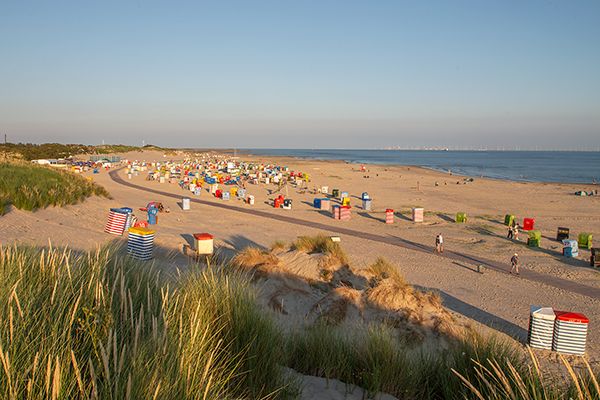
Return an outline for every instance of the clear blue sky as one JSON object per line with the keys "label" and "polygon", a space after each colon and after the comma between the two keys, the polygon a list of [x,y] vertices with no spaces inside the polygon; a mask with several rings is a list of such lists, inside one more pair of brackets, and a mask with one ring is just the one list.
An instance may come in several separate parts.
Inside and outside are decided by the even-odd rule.
{"label": "clear blue sky", "polygon": [[102,143],[109,142],[204,147],[292,147],[376,148],[390,145],[413,146],[486,146],[558,148],[600,147],[600,1],[569,1],[267,1],[164,2],[144,1],[45,1],[3,0],[0,4],[0,133],[7,133],[10,141]]}

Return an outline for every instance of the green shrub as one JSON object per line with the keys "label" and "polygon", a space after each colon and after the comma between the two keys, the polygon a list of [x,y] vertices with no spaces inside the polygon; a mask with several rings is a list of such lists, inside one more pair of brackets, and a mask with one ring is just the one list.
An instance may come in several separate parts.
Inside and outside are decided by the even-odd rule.
{"label": "green shrub", "polygon": [[47,167],[22,163],[0,163],[0,199],[4,199],[0,205],[0,214],[10,203],[17,208],[30,211],[51,206],[61,206],[78,203],[93,195],[110,197],[109,193],[101,186],[80,176],[67,171],[58,170]]}
{"label": "green shrub", "polygon": [[24,143],[2,143],[0,146],[0,153],[11,155],[16,155],[23,159],[28,161],[38,159],[51,159],[66,158],[74,156],[78,154],[107,154],[133,151],[154,150],[167,150],[153,145],[147,145],[143,147],[124,145],[100,145],[96,146],[79,144],[71,144],[49,143],[40,144]]}

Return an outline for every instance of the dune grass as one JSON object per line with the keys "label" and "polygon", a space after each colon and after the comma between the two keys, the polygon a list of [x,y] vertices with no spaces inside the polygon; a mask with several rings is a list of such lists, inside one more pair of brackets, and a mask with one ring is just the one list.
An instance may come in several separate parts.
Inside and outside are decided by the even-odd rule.
{"label": "dune grass", "polygon": [[484,338],[475,334],[451,345],[448,349],[441,352],[417,352],[395,339],[390,331],[383,327],[371,327],[360,334],[322,323],[311,327],[308,331],[293,334],[287,342],[288,366],[306,374],[338,379],[362,387],[372,395],[381,392],[389,393],[401,399],[457,399],[500,400],[510,399],[521,400],[595,400],[600,398],[598,377],[586,361],[584,371],[576,372],[569,362],[563,360],[566,378],[545,376],[534,354],[528,360],[512,345],[497,338],[491,337]]}
{"label": "dune grass", "polygon": [[136,262],[118,255],[119,248],[107,248],[90,253],[78,254],[56,249],[10,247],[0,249],[0,399],[250,399],[292,398],[298,390],[283,374],[281,366],[288,366],[302,373],[337,379],[363,387],[372,393],[383,391],[404,399],[519,399],[554,400],[570,398],[584,400],[597,399],[600,394],[597,381],[590,369],[577,373],[565,362],[570,381],[545,380],[535,357],[526,360],[514,347],[496,339],[473,335],[452,343],[445,350],[419,351],[400,341],[387,327],[362,326],[362,331],[318,323],[310,328],[283,335],[266,312],[258,307],[254,288],[247,276],[236,269],[216,266],[207,271],[194,270],[174,277],[163,277],[152,264]]}
{"label": "dune grass", "polygon": [[0,214],[5,213],[10,205],[20,209],[31,211],[50,206],[61,206],[78,203],[90,196],[94,195],[110,197],[109,193],[102,187],[78,175],[68,172],[25,163],[0,163]]}
{"label": "dune grass", "polygon": [[0,399],[215,399],[284,397],[287,389],[279,368],[281,354],[277,351],[281,336],[269,319],[260,313],[244,280],[211,272],[193,273],[171,287],[152,266],[116,256],[114,248],[81,255],[50,249],[2,248],[0,252]]}
{"label": "dune grass", "polygon": [[458,371],[452,370],[462,381],[470,393],[470,397],[479,400],[496,400],[511,399],[534,400],[551,400],[568,399],[591,400],[600,398],[600,387],[598,374],[593,371],[587,360],[583,360],[583,369],[578,371],[563,357],[560,358],[566,373],[566,380],[560,385],[553,385],[547,384],[548,378],[544,376],[542,369],[534,353],[529,348],[529,361],[528,366],[525,370],[516,368],[510,363],[500,365],[491,359],[484,362],[475,362],[474,373],[470,377],[466,377]]}
{"label": "dune grass", "polygon": [[321,253],[334,256],[342,264],[348,264],[348,258],[347,256],[338,242],[333,242],[330,237],[323,235],[317,235],[313,236],[300,236],[292,245],[292,250],[298,250],[310,253]]}
{"label": "dune grass", "polygon": [[376,279],[383,279],[390,278],[400,286],[403,287],[408,285],[405,279],[399,271],[397,267],[393,265],[383,257],[378,257],[373,264],[368,267],[368,271],[375,275]]}
{"label": "dune grass", "polygon": [[246,271],[257,269],[265,269],[269,270],[277,267],[279,263],[278,257],[270,251],[264,250],[254,247],[247,247],[238,252],[236,256],[232,260],[232,265]]}
{"label": "dune grass", "polygon": [[287,247],[287,245],[285,241],[281,240],[277,240],[273,242],[270,247],[271,251],[276,251],[285,250]]}
{"label": "dune grass", "polygon": [[408,345],[399,342],[390,330],[384,327],[368,327],[366,331],[359,334],[325,324],[317,324],[304,333],[295,333],[288,342],[288,365],[303,373],[338,379],[362,387],[371,393],[385,392],[401,398],[416,399],[461,399],[469,396],[469,391],[451,370],[460,371],[472,380],[474,373],[475,360],[497,359],[503,360],[500,364],[504,365],[509,360],[520,369],[522,365],[515,351],[508,344],[495,340],[485,340],[478,336],[474,336],[452,345],[448,350],[428,353],[416,352]]}

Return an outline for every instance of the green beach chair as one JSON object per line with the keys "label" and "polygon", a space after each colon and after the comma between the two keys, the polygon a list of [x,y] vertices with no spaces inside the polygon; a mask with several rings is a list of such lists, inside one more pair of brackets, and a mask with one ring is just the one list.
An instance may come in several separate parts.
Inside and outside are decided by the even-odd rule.
{"label": "green beach chair", "polygon": [[458,212],[456,215],[456,223],[466,223],[467,221],[467,214],[464,212]]}
{"label": "green beach chair", "polygon": [[533,230],[528,232],[528,236],[527,245],[530,247],[540,247],[541,239],[541,231],[537,230]]}
{"label": "green beach chair", "polygon": [[592,247],[592,234],[586,233],[580,233],[578,236],[578,244],[580,248],[591,249]]}
{"label": "green beach chair", "polygon": [[515,217],[515,216],[511,214],[507,214],[506,216],[505,214],[504,224],[507,226],[511,226],[513,224]]}

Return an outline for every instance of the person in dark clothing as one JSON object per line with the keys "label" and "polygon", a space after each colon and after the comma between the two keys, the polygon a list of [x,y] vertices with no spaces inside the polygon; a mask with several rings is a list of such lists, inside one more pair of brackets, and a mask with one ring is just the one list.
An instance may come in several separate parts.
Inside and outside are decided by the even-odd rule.
{"label": "person in dark clothing", "polygon": [[513,274],[513,270],[516,274],[517,275],[519,275],[519,263],[518,254],[516,253],[515,252],[511,259],[511,269],[510,273]]}

